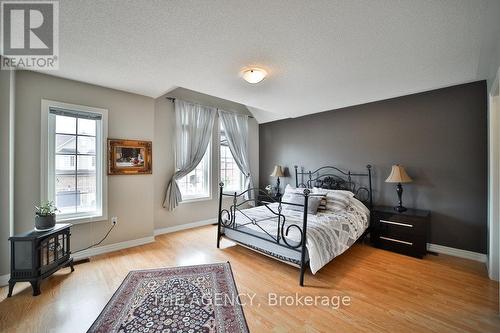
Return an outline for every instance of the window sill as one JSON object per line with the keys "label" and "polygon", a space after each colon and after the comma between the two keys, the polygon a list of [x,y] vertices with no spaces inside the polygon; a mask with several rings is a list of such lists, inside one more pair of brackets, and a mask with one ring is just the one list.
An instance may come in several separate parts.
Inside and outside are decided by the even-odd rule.
{"label": "window sill", "polygon": [[236,192],[238,196],[239,195],[243,192],[245,191],[243,190],[227,190],[223,191],[224,196],[225,195],[229,195],[234,196],[235,191]]}
{"label": "window sill", "polygon": [[208,197],[191,198],[187,198],[180,202],[179,204],[181,205],[186,204],[199,202],[210,201],[212,200],[212,196],[210,196]]}
{"label": "window sill", "polygon": [[97,216],[92,216],[72,217],[66,217],[56,218],[56,222],[59,223],[70,223],[74,225],[78,224],[82,224],[96,222],[107,221],[107,216],[101,215],[95,215]]}

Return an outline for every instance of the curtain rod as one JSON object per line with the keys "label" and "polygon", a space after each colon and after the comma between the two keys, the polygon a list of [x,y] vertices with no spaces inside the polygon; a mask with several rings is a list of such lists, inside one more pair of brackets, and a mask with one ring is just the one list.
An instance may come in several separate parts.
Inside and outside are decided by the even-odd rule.
{"label": "curtain rod", "polygon": [[[172,97],[166,97],[166,99],[172,102],[175,102],[176,98]],[[254,118],[254,117],[250,115],[246,115],[250,118]],[[218,107],[217,110],[219,110]],[[232,112],[235,113],[237,112]]]}

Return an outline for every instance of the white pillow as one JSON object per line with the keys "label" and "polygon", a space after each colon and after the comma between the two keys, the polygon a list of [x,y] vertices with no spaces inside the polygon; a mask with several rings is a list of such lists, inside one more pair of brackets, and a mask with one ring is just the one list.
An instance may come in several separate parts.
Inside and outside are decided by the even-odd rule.
{"label": "white pillow", "polygon": [[[303,211],[304,199],[304,193],[305,188],[295,188],[288,184],[285,188],[285,192],[282,198],[282,202],[288,203],[292,203],[301,205],[303,206],[288,205],[284,205],[285,210],[296,211]],[[308,214],[316,214],[321,201],[321,196],[310,196],[308,202]]]}
{"label": "white pillow", "polygon": [[[282,199],[285,213],[288,211],[298,211],[303,212],[304,208],[304,196],[299,195],[298,193],[292,194],[284,195]],[[308,209],[307,213],[310,214],[315,215],[317,214],[319,205],[320,205],[321,197],[317,197],[311,196],[308,200]],[[287,205],[286,203],[297,204],[301,206],[293,205]]]}
{"label": "white pillow", "polygon": [[313,193],[324,194],[342,194],[352,198],[353,197],[356,195],[352,192],[347,190],[339,190],[325,189],[321,188],[313,187],[312,191]]}
{"label": "white pillow", "polygon": [[296,193],[303,194],[306,188],[300,188],[302,187],[297,188],[290,185],[291,184],[286,184],[288,185],[285,188],[285,193],[283,194],[289,194]]}

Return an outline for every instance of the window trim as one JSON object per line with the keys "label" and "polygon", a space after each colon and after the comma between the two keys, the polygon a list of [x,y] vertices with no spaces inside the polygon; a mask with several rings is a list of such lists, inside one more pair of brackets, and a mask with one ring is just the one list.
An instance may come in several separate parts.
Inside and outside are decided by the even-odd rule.
{"label": "window trim", "polygon": [[212,159],[213,155],[212,150],[213,150],[212,143],[212,138],[211,138],[207,146],[208,153],[207,157],[208,161],[207,180],[208,196],[182,196],[181,192],[182,200],[179,204],[187,203],[191,203],[205,201],[209,201],[213,199],[212,192]]}
{"label": "window trim", "polygon": [[52,107],[77,111],[100,114],[102,118],[101,120],[100,137],[96,132],[96,144],[98,151],[100,146],[100,154],[96,151],[101,157],[100,170],[97,175],[98,181],[98,185],[101,189],[101,200],[102,206],[100,215],[90,215],[87,213],[73,214],[62,218],[56,217],[57,222],[70,222],[73,224],[87,223],[107,220],[108,214],[108,190],[106,166],[107,160],[106,148],[106,143],[108,135],[108,109],[65,103],[57,101],[41,99],[41,132],[40,155],[40,178],[41,182],[40,191],[40,198],[42,202],[48,200],[50,187],[49,183],[51,180],[48,173],[49,169],[54,162],[49,156],[49,141],[53,138],[48,134],[52,127],[49,120],[50,107]]}
{"label": "window trim", "polygon": [[[218,133],[218,137],[219,159],[218,163],[219,167],[218,174],[219,183],[223,181],[221,176],[222,168],[221,162],[222,156],[221,152],[222,148],[221,139],[222,133],[225,133],[222,122],[219,118],[218,130],[219,129]],[[242,181],[241,188],[236,191],[239,194],[245,191],[246,190],[245,185],[245,177],[243,173],[239,168],[237,165],[237,167],[243,177]],[[226,194],[233,195],[235,191],[224,188],[223,193]],[[232,153],[230,150],[230,154],[232,155]],[[234,156],[231,157],[234,159]],[[226,146],[229,147],[229,145]]]}

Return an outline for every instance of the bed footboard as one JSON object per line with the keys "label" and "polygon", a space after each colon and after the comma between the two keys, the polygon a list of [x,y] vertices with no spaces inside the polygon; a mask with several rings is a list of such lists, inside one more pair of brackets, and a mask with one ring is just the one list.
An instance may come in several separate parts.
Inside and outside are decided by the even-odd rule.
{"label": "bed footboard", "polygon": [[[300,286],[304,286],[304,277],[308,259],[306,255],[307,251],[306,244],[308,202],[311,191],[305,187],[303,192],[304,200],[304,205],[293,203],[278,201],[268,195],[266,191],[257,188],[249,189],[240,193],[235,192],[232,194],[224,193],[224,185],[222,182],[218,184],[220,188],[219,197],[219,204],[217,230],[217,248],[220,248],[220,241],[224,234],[223,230],[228,228],[232,231],[248,235],[252,238],[271,243],[294,251],[300,254],[300,269],[299,282]],[[242,211],[249,203],[253,203],[265,206],[275,217],[277,221],[277,230],[276,234],[271,234],[259,225],[259,221],[248,216]],[[303,207],[303,215],[302,226],[295,224],[286,225],[286,216],[282,214],[283,205],[289,205]],[[251,224],[261,229],[265,236],[263,237],[245,231],[243,227]],[[300,240],[293,242],[287,239],[288,234],[293,227],[300,236]],[[232,198],[232,202],[229,208],[223,208],[223,202],[225,197]],[[245,221],[236,221],[237,212]],[[265,201],[258,200],[259,197],[264,197]],[[277,206],[270,207],[272,203],[277,203]]]}

